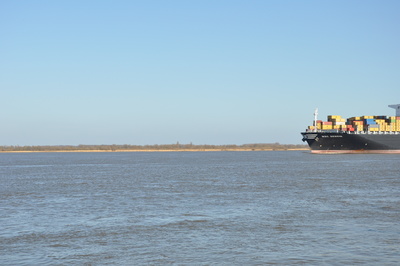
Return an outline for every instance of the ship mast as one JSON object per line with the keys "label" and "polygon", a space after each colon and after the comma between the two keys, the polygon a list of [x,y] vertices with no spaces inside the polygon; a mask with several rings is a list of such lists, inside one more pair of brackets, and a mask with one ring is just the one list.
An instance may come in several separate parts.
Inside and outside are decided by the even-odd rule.
{"label": "ship mast", "polygon": [[314,112],[314,132],[318,131],[317,130],[317,120],[318,112],[318,108],[316,108]]}

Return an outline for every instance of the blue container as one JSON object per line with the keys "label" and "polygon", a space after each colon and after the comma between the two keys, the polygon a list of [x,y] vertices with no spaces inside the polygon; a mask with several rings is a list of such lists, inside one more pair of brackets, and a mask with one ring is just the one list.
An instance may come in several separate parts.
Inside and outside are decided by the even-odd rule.
{"label": "blue container", "polygon": [[364,119],[364,124],[371,125],[372,124],[376,124],[375,120],[373,119]]}

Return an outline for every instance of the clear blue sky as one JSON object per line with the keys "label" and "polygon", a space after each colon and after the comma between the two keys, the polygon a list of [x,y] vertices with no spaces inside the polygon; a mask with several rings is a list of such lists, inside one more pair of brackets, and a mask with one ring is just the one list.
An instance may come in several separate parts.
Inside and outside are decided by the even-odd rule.
{"label": "clear blue sky", "polygon": [[341,0],[337,1],[251,1],[220,0],[212,1],[102,1],[98,0],[76,1],[0,1],[0,145],[157,144],[181,143],[206,144],[282,143],[287,144],[302,144],[300,132],[312,123],[314,109],[318,106],[321,120],[332,114],[346,117],[362,115],[394,115],[388,104],[400,103],[400,1]]}

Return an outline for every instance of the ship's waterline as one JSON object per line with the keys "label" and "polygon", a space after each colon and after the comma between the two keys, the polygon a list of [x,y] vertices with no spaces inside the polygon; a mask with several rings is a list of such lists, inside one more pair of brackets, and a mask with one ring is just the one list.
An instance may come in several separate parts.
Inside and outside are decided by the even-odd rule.
{"label": "ship's waterline", "polygon": [[311,150],[311,153],[316,154],[400,154],[400,150]]}

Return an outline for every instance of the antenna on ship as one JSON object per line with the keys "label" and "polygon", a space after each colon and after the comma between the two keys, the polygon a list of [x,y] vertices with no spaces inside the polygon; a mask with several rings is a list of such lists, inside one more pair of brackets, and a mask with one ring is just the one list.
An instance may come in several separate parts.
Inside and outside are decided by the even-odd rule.
{"label": "antenna on ship", "polygon": [[400,116],[400,104],[397,104],[393,105],[388,105],[388,107],[394,108],[396,111],[396,116]]}
{"label": "antenna on ship", "polygon": [[317,120],[318,112],[318,108],[316,108],[314,112],[314,129],[315,133],[317,130]]}

